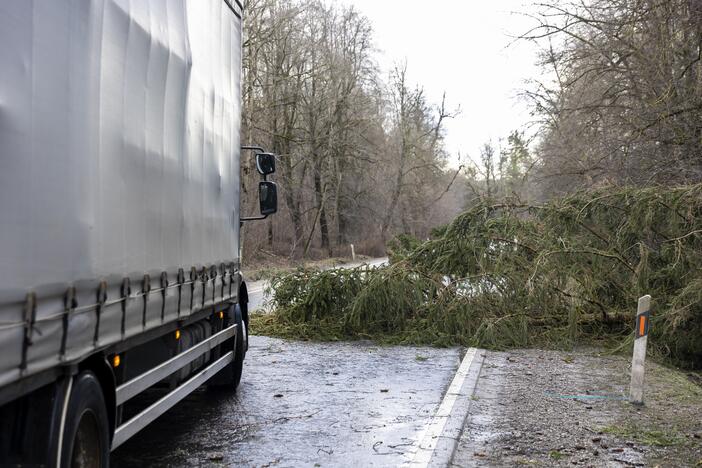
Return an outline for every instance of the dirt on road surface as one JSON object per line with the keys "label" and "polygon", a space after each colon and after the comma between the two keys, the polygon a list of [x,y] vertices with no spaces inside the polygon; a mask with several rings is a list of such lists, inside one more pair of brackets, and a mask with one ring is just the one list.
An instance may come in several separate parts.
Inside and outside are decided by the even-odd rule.
{"label": "dirt on road surface", "polygon": [[702,388],[691,381],[686,374],[648,362],[647,367],[644,407],[635,407],[627,401],[629,381],[629,360],[623,357],[601,356],[592,351],[566,352],[528,350],[505,352],[487,352],[466,425],[453,458],[453,467],[481,466],[499,467],[516,466],[587,466],[600,467],[639,466],[702,466]]}

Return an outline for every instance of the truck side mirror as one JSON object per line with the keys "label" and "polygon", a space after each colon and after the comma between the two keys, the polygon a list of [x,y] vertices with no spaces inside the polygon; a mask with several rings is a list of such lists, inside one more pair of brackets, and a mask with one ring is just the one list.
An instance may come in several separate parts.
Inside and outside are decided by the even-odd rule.
{"label": "truck side mirror", "polygon": [[239,218],[240,223],[266,219],[268,216],[277,212],[277,187],[275,183],[267,180],[267,176],[274,173],[276,169],[276,158],[275,154],[267,152],[263,147],[256,145],[244,145],[240,147],[242,151],[246,150],[255,152],[256,166],[257,171],[263,176],[263,181],[259,182],[259,199],[260,215],[256,216]]}
{"label": "truck side mirror", "polygon": [[261,153],[256,153],[256,167],[258,172],[262,175],[266,176],[274,173],[276,169],[275,164],[275,155],[271,153],[263,152]]}
{"label": "truck side mirror", "polygon": [[260,211],[262,216],[267,216],[277,212],[277,187],[275,183],[270,181],[261,181],[259,184],[259,193]]}

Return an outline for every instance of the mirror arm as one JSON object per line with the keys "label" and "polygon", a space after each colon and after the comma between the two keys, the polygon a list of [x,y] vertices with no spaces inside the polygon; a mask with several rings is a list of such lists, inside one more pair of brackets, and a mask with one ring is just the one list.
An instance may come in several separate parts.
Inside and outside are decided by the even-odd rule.
{"label": "mirror arm", "polygon": [[251,150],[261,152],[266,152],[265,149],[259,146],[253,145],[243,145],[242,147],[241,145],[241,150]]}
{"label": "mirror arm", "polygon": [[240,218],[240,222],[251,221],[261,220],[265,219],[270,215],[260,215],[262,216],[246,217]]}

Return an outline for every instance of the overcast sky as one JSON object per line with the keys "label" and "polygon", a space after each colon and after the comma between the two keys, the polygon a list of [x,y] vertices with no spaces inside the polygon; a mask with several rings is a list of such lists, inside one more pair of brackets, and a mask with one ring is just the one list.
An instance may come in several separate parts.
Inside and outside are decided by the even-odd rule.
{"label": "overcast sky", "polygon": [[372,21],[376,46],[380,50],[379,59],[385,77],[394,64],[407,60],[410,81],[422,85],[432,101],[438,104],[445,90],[449,107],[461,106],[461,116],[446,124],[446,145],[454,161],[458,152],[477,160],[481,144],[491,139],[495,142],[526,123],[529,119],[525,106],[515,97],[525,79],[537,75],[535,46],[522,42],[507,47],[513,40],[508,36],[525,32],[532,22],[527,18],[514,12],[525,12],[526,0],[330,0],[340,4],[353,5]]}

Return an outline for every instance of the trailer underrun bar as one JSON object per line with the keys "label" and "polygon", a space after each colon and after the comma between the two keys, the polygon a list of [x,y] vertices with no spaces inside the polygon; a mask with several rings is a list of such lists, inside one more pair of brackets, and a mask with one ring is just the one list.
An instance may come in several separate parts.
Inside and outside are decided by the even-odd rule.
{"label": "trailer underrun bar", "polygon": [[119,406],[148,388],[179,370],[202,355],[212,350],[219,344],[236,335],[237,331],[237,325],[235,324],[219,332],[207,339],[166,361],[154,368],[117,387],[116,392],[116,404]]}
{"label": "trailer underrun bar", "polygon": [[[114,450],[143,428],[172,407],[179,401],[215,375],[234,360],[234,352],[230,351],[224,355],[135,416],[115,429],[111,450]],[[235,340],[239,338],[237,334],[237,325],[235,324],[225,329],[154,368],[117,387],[116,392],[116,405],[120,406],[130,399],[179,370],[223,342],[234,337]]]}
{"label": "trailer underrun bar", "polygon": [[118,447],[132,436],[176,404],[183,398],[192,392],[222,369],[233,361],[234,353],[230,351],[168,394],[125,423],[118,427],[115,432],[112,444],[112,451]]}

